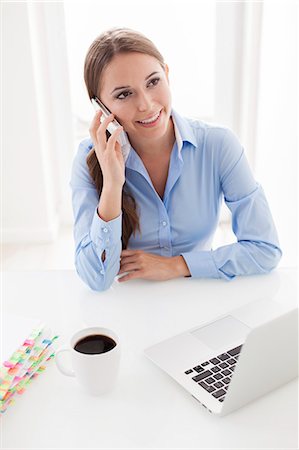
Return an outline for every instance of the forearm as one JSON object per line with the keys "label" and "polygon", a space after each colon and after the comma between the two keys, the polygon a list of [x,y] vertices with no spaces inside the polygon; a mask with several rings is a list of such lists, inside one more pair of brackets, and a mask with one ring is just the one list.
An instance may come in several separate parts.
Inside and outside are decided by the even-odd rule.
{"label": "forearm", "polygon": [[99,215],[101,219],[107,222],[114,219],[120,215],[121,213],[122,188],[109,188],[104,186],[101,194],[100,199],[97,210]]}
{"label": "forearm", "polygon": [[[121,214],[113,220],[106,222],[99,217],[95,208],[93,217],[91,220],[91,224],[86,227],[83,235],[79,226],[75,226],[75,236],[76,246],[75,263],[77,271],[81,278],[94,290],[101,291],[110,287],[119,269],[121,249],[121,230],[122,216]],[[105,258],[101,257],[105,254]]]}
{"label": "forearm", "polygon": [[99,257],[100,250],[96,247],[94,243],[90,242],[87,246],[80,248],[77,253],[75,259],[75,265],[77,272],[80,277],[92,290],[99,291],[103,291],[109,288],[112,284],[119,270],[121,246],[120,242],[116,245],[110,248],[108,258],[104,264]]}
{"label": "forearm", "polygon": [[276,267],[281,257],[281,251],[279,247],[274,245],[263,242],[255,242],[245,241],[226,245],[212,251],[196,251],[183,254],[192,276],[196,278],[221,278],[230,280],[240,275],[251,275],[268,273]]}

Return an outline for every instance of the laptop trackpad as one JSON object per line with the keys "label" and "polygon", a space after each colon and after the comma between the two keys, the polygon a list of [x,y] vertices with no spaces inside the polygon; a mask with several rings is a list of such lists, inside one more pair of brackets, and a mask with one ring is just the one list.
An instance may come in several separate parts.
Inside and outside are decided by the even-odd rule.
{"label": "laptop trackpad", "polygon": [[243,342],[251,329],[248,326],[231,316],[227,316],[217,320],[207,325],[201,327],[191,332],[192,335],[197,338],[206,345],[212,349],[216,350],[225,345],[229,345],[237,341]]}

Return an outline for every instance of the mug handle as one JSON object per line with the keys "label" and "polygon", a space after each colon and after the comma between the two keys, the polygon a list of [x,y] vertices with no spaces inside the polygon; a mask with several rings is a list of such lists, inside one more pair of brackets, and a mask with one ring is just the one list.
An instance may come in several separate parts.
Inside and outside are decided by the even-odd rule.
{"label": "mug handle", "polygon": [[[61,354],[64,352],[69,352],[71,351],[70,347],[66,346],[65,346],[63,347],[62,347],[55,352],[55,361],[57,366],[61,373],[62,373],[67,376],[74,377],[75,377],[75,373],[74,371],[67,368],[62,364],[61,359]],[[57,356],[60,355],[59,357]]]}

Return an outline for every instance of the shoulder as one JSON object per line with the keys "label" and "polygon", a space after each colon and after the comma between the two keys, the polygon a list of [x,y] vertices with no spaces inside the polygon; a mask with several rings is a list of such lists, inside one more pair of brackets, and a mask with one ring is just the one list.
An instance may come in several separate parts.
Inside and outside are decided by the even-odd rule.
{"label": "shoulder", "polygon": [[227,127],[219,124],[206,122],[195,118],[183,118],[187,130],[189,128],[189,134],[197,151],[198,157],[207,164],[214,168],[218,172],[220,176],[224,176],[225,174],[229,173],[242,157],[244,153],[244,150],[236,133]]}
{"label": "shoulder", "polygon": [[234,131],[227,127],[222,125],[214,124],[196,119],[187,119],[197,139],[198,145],[200,147],[205,151],[215,153],[219,153],[223,158],[226,154],[232,156],[237,154],[239,157],[243,150],[243,148],[238,137]]}
{"label": "shoulder", "polygon": [[93,144],[90,138],[85,138],[79,143],[77,151],[75,154],[74,159],[74,165],[82,165],[87,167],[86,160],[88,154],[93,147]]}
{"label": "shoulder", "polygon": [[208,152],[219,151],[223,148],[241,146],[237,136],[232,130],[225,126],[201,120],[198,118],[182,116],[175,111],[173,112],[175,123],[183,140],[188,141],[196,147]]}
{"label": "shoulder", "polygon": [[190,127],[192,128],[193,132],[200,144],[207,146],[210,148],[221,148],[230,144],[240,144],[239,140],[236,134],[229,128],[223,125],[215,124],[192,118],[187,118]]}
{"label": "shoulder", "polygon": [[85,158],[86,160],[86,157],[91,149],[93,148],[93,144],[91,139],[89,138],[84,138],[79,144],[75,158],[81,159]]}
{"label": "shoulder", "polygon": [[74,186],[83,183],[87,185],[93,185],[89,172],[86,160],[88,154],[93,147],[93,144],[90,138],[86,138],[80,142],[76,153],[73,160],[72,169],[71,184]]}

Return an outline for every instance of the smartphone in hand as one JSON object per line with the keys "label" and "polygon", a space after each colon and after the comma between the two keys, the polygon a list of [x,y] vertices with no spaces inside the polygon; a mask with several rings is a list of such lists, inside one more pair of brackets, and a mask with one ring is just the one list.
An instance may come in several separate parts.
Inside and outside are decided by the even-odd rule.
{"label": "smartphone in hand", "polygon": [[[117,140],[121,146],[121,147],[122,152],[125,162],[127,158],[130,150],[130,144],[127,135],[125,131],[122,131]],[[100,109],[102,111],[104,119],[110,115],[111,113],[107,107],[97,98],[99,97],[92,97],[91,101],[96,111]],[[108,139],[112,133],[119,127],[121,126],[118,121],[115,118],[113,121],[109,123],[106,131],[107,137]]]}

